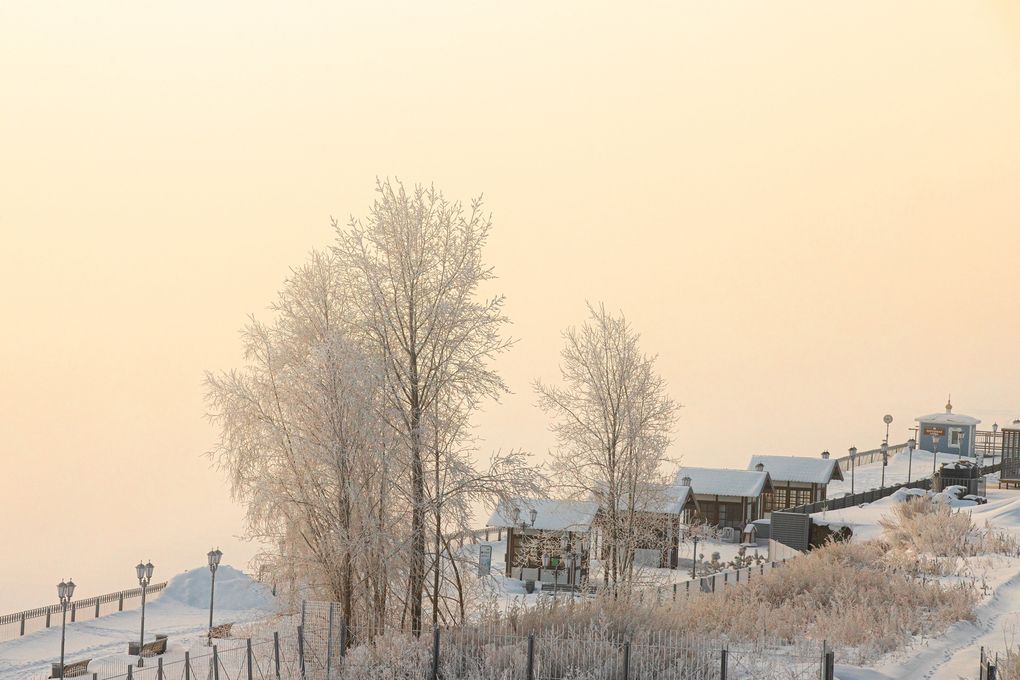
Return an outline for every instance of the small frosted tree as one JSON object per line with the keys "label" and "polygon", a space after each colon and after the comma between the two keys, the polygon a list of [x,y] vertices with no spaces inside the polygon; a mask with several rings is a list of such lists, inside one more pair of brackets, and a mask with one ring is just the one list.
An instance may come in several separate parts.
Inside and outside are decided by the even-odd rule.
{"label": "small frosted tree", "polygon": [[561,385],[550,385],[537,380],[534,385],[541,408],[553,418],[551,429],[558,439],[553,462],[562,484],[580,494],[590,494],[598,501],[604,542],[604,568],[607,583],[614,585],[633,574],[633,551],[648,535],[647,515],[660,507],[664,462],[678,406],[667,394],[666,384],[654,367],[655,358],[640,351],[639,336],[622,315],[613,317],[603,306],[588,305],[589,319],[579,328],[566,329],[560,363]]}
{"label": "small frosted tree", "polygon": [[343,293],[334,256],[315,252],[307,264],[294,270],[272,308],[275,318],[269,325],[252,319],[243,332],[246,366],[242,369],[206,376],[207,404],[222,434],[213,455],[217,464],[229,473],[234,496],[247,504],[248,536],[270,546],[258,556],[262,566],[275,581],[302,587],[341,603],[342,616],[349,625],[358,610],[375,623],[385,618],[386,585],[375,571],[401,547],[389,538],[386,526],[401,509],[385,499],[389,485],[386,449],[389,434],[376,417],[382,396],[381,377],[371,356],[357,345],[348,298]]}

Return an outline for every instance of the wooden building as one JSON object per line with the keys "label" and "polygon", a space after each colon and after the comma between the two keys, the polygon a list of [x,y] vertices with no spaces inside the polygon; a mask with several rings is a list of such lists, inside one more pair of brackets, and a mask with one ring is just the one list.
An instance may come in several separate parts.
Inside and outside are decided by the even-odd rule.
{"label": "wooden building", "polygon": [[1020,418],[1001,428],[1001,454],[1002,468],[1000,472],[1000,486],[1020,486]]}
{"label": "wooden building", "polygon": [[773,490],[771,479],[768,471],[683,467],[676,470],[675,485],[691,487],[698,507],[698,516],[708,523],[723,528],[730,527],[742,531],[746,525],[755,520],[763,518]]}
{"label": "wooden building", "polygon": [[[676,568],[683,524],[689,523],[698,513],[698,504],[690,486],[668,484],[646,487],[640,495],[632,501],[628,493],[618,499],[618,516],[634,514],[627,519],[637,526],[633,558],[637,566],[664,568]],[[600,502],[595,524],[599,535],[605,532],[609,520],[605,502]]]}
{"label": "wooden building", "polygon": [[838,461],[829,457],[827,451],[819,458],[773,455],[756,455],[751,457],[747,470],[768,471],[774,492],[766,501],[764,512],[768,514],[773,510],[780,510],[826,499],[827,487],[830,481],[844,479]]}
{"label": "wooden building", "polygon": [[977,418],[953,412],[951,402],[947,401],[945,411],[917,417],[918,427],[918,445],[921,450],[972,457],[976,455],[976,427],[981,421]]}
{"label": "wooden building", "polygon": [[488,521],[487,526],[504,529],[506,537],[505,573],[509,577],[527,581],[544,581],[568,584],[577,584],[587,577],[593,527],[598,509],[597,503],[591,500],[531,499],[518,498],[507,502],[500,502]]}

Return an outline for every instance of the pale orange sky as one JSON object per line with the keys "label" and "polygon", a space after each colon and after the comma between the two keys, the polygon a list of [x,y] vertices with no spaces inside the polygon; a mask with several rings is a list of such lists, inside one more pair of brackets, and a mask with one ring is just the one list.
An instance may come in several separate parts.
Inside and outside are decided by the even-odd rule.
{"label": "pale orange sky", "polygon": [[534,377],[555,378],[561,329],[582,320],[586,298],[627,312],[683,405],[672,452],[692,464],[743,466],[754,451],[805,454],[878,445],[884,412],[895,415],[893,440],[903,440],[913,416],[939,409],[951,390],[958,411],[1001,422],[1020,414],[1020,272],[1020,13],[1012,1],[815,2],[509,3],[215,3],[181,1],[158,6],[128,2],[3,3],[0,7],[0,320],[0,504],[4,549],[0,567],[0,612],[47,603],[61,577],[74,576],[84,596],[132,586],[134,562],[152,558],[160,578],[194,565],[216,544],[240,567],[253,551],[238,541],[242,512],[227,499],[226,483],[203,456],[215,434],[203,417],[202,371],[240,364],[239,329],[249,312],[263,312],[290,267],[332,240],[329,215],[365,214],[376,175],[435,183],[450,196],[466,199],[484,191],[496,224],[487,257],[495,267],[519,345],[497,365],[515,393],[477,418],[485,449],[523,447],[541,456],[553,443],[528,385]]}

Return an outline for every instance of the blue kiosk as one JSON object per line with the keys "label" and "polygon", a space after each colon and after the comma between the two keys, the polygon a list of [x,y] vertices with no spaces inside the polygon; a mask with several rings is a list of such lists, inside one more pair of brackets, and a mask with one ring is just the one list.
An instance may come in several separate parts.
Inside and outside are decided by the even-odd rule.
{"label": "blue kiosk", "polygon": [[918,445],[921,450],[975,457],[976,426],[982,421],[974,417],[952,413],[952,402],[947,402],[945,412],[930,414],[914,419],[919,423],[918,434]]}

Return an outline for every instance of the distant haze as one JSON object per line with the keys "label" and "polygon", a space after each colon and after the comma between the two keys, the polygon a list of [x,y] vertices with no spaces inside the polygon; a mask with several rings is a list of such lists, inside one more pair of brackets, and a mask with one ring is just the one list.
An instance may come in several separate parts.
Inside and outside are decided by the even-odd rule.
{"label": "distant haze", "polygon": [[586,298],[626,312],[683,408],[672,451],[690,464],[743,466],[752,452],[817,455],[878,445],[890,412],[893,441],[903,441],[914,416],[941,409],[950,391],[958,411],[1001,423],[1020,414],[1020,12],[1013,1],[581,3],[332,3],[4,3],[0,8],[0,501],[0,613],[51,602],[59,579],[74,576],[82,597],[136,585],[132,565],[151,558],[158,581],[197,563],[217,544],[230,564],[242,567],[255,549],[239,541],[243,511],[229,499],[227,482],[204,457],[216,434],[204,418],[202,371],[240,365],[239,329],[249,313],[262,314],[291,267],[333,240],[328,218],[365,214],[376,175],[436,183],[448,196],[466,200],[484,191],[495,225],[488,252],[519,344],[498,363],[514,393],[476,419],[485,450],[524,447],[542,459],[553,441],[529,386],[534,377],[556,380],[561,329],[582,322]]}

